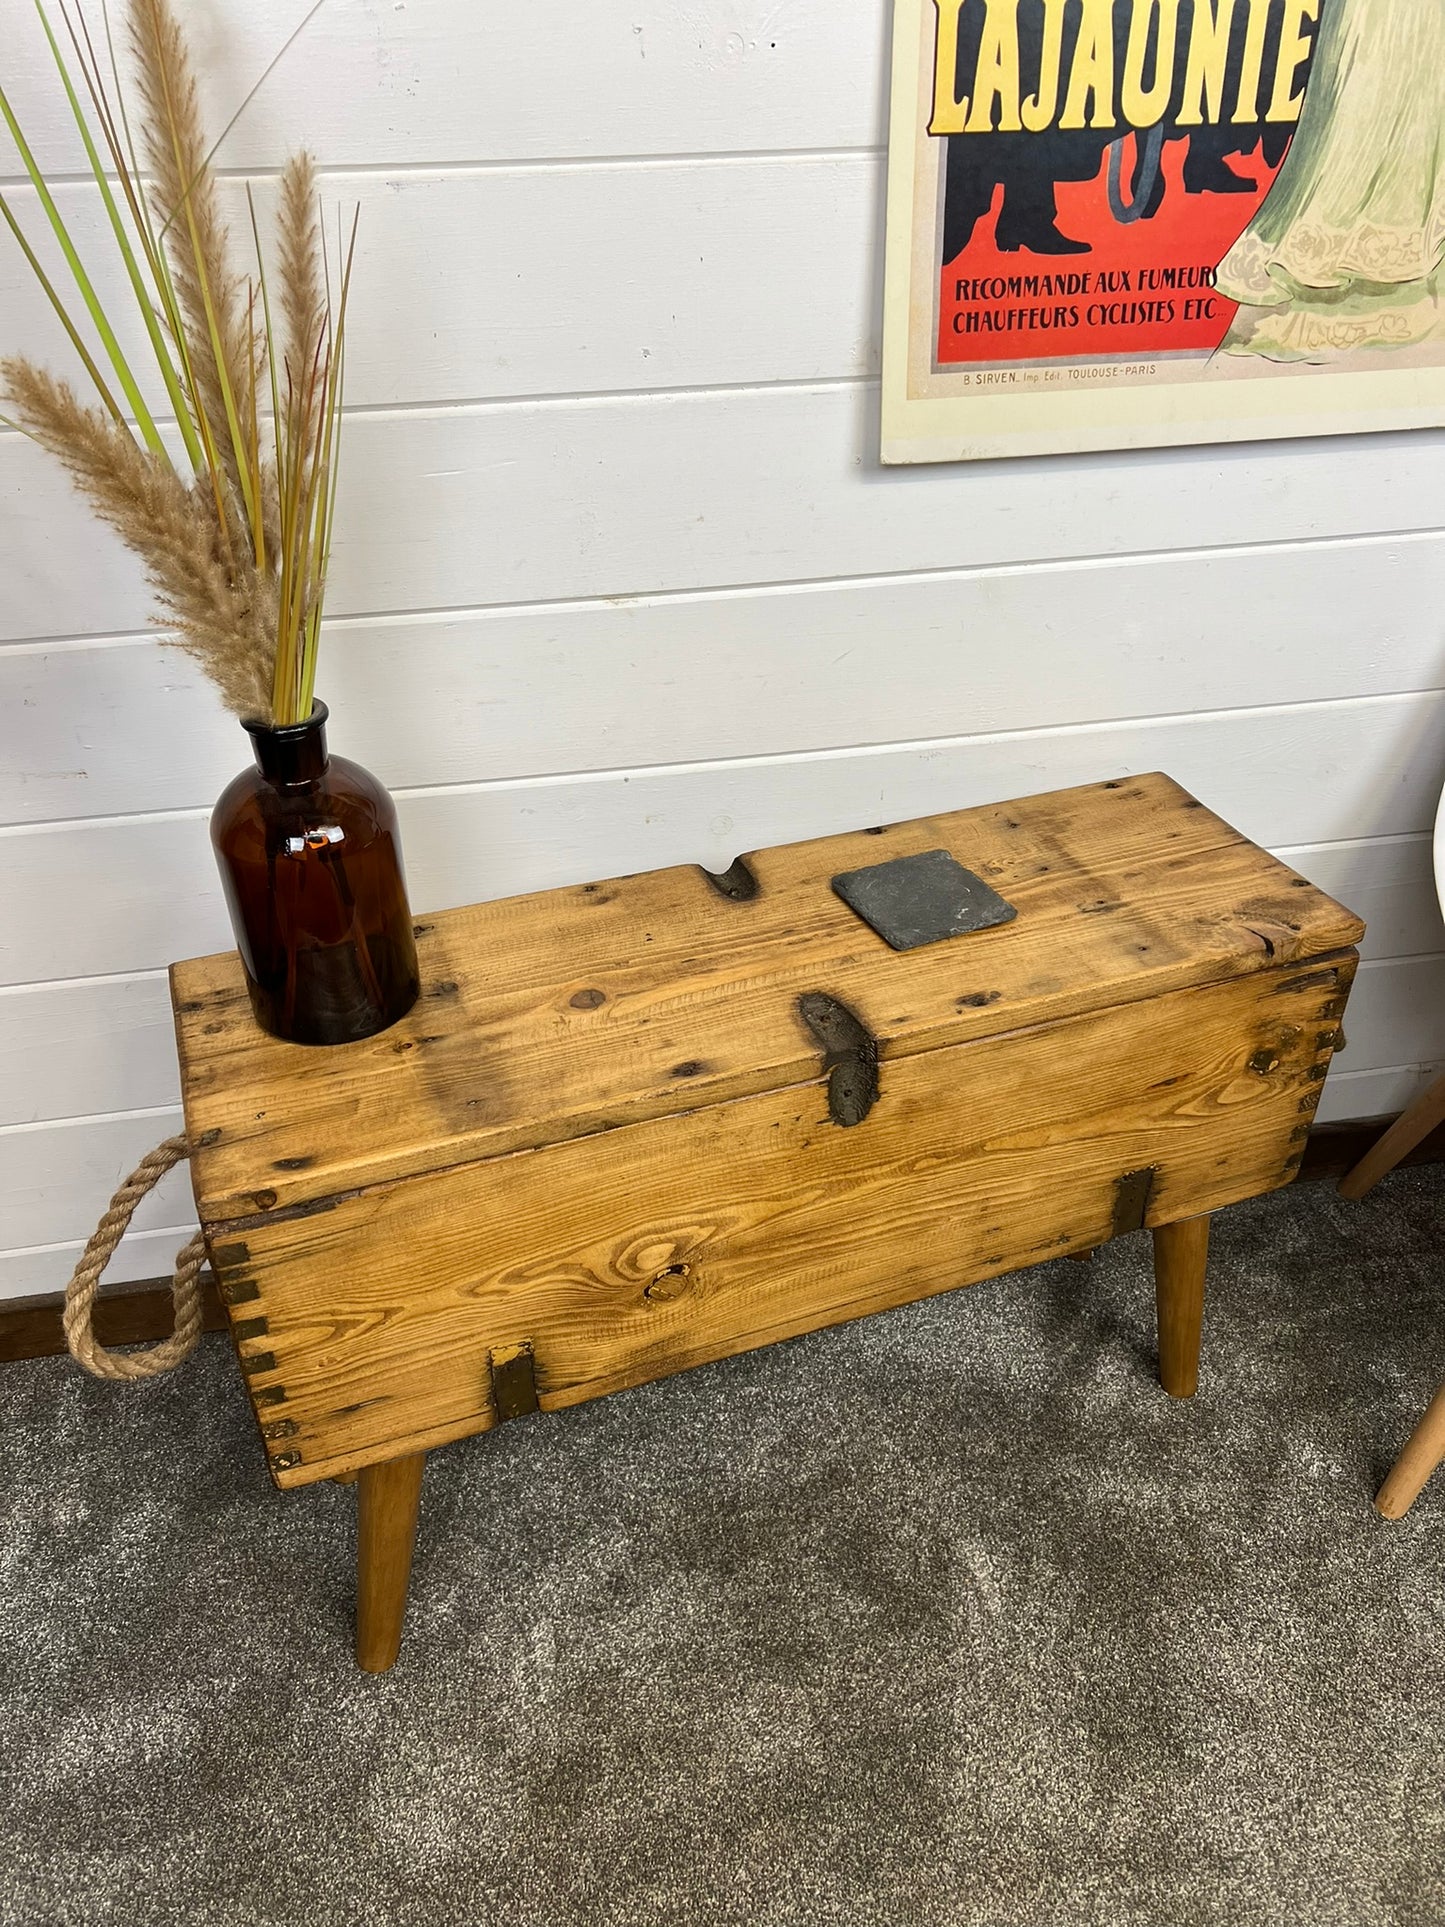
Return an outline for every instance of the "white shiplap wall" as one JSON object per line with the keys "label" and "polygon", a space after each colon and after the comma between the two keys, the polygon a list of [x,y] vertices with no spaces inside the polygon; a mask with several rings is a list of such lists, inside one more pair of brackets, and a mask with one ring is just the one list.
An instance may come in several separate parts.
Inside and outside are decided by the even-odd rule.
{"label": "white shiplap wall", "polygon": [[[685,859],[721,866],[750,846],[1159,766],[1371,919],[1371,937],[1325,1115],[1362,1117],[1398,1107],[1445,1056],[1445,946],[1429,878],[1427,835],[1445,763],[1445,439],[1435,433],[881,472],[875,430],[886,0],[592,0],[583,8],[477,6],[476,0],[327,0],[225,144],[229,194],[267,197],[285,147],[303,130],[327,172],[326,195],[362,206],[344,498],[323,677],[336,742],[398,790],[418,910]],[[243,757],[243,741],[192,667],[152,640],[139,573],[33,448],[0,433],[0,1297],[59,1287],[112,1184],[178,1117],[164,965],[228,940],[206,837],[207,806]],[[218,127],[306,11],[309,0],[187,0]],[[98,232],[78,153],[55,107],[28,0],[0,0],[2,70],[79,236]],[[114,1275],[161,1273],[189,1217],[184,1173],[149,1200]],[[0,343],[61,357],[54,330],[10,247],[0,247]]]}

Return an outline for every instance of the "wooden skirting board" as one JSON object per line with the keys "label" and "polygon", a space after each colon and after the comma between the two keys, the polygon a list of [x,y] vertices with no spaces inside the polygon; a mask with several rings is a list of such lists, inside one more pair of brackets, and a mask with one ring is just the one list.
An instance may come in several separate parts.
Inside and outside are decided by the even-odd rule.
{"label": "wooden skirting board", "polygon": [[[111,1347],[150,1342],[167,1336],[173,1328],[173,1303],[168,1280],[149,1280],[126,1285],[100,1295],[95,1304],[94,1330],[100,1344]],[[62,1320],[63,1293],[48,1293],[0,1304],[0,1365],[60,1354],[66,1351]],[[225,1329],[226,1318],[208,1270],[200,1278],[203,1300],[203,1329],[208,1332]]]}
{"label": "wooden skirting board", "polygon": [[[1364,1155],[1397,1120],[1391,1115],[1373,1119],[1316,1125],[1312,1129],[1298,1176],[1302,1180],[1318,1179],[1336,1182],[1355,1166]],[[1399,1160],[1400,1167],[1445,1162],[1445,1124],[1423,1139],[1417,1147]]]}
{"label": "wooden skirting board", "polygon": [[[108,1347],[156,1341],[168,1334],[172,1326],[172,1303],[168,1281],[151,1279],[103,1293],[96,1305],[96,1337]],[[66,1350],[62,1322],[63,1294],[51,1292],[0,1305],[0,1365],[60,1354]],[[1337,1180],[1358,1161],[1394,1119],[1380,1119],[1314,1126],[1299,1174],[1301,1180]],[[1442,1125],[1402,1161],[1405,1165],[1445,1162],[1445,1129]],[[205,1331],[223,1330],[226,1321],[213,1279],[208,1271],[202,1275]]]}

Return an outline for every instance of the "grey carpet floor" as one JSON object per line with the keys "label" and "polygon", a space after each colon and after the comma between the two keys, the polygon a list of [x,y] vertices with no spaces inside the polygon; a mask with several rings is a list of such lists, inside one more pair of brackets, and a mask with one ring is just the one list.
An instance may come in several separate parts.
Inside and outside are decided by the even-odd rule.
{"label": "grey carpet floor", "polygon": [[1154,1386],[1147,1240],[1124,1239],[1088,1267],[1062,1262],[442,1450],[428,1466],[407,1646],[391,1676],[367,1679],[349,1661],[352,1494],[329,1484],[282,1497],[270,1487],[227,1342],[213,1338],[175,1379],[138,1390],[91,1383],[62,1360],[0,1370],[0,1920],[18,1927],[358,1927],[583,1927],[833,1927],[1275,1927],[1432,1927],[1445,1918],[1445,1477],[1394,1527],[1375,1518],[1368,1496],[1445,1369],[1445,1172],[1399,1173],[1361,1206],[1318,1184],[1234,1210],[1218,1220],[1201,1396],[1175,1405]]}

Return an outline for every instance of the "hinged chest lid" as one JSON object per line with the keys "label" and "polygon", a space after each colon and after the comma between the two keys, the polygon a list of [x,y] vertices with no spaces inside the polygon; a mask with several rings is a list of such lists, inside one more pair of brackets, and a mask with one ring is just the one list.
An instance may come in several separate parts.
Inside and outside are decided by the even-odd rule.
{"label": "hinged chest lid", "polygon": [[[423,995],[399,1025],[366,1042],[324,1049],[282,1044],[257,1029],[234,952],[175,965],[172,975],[187,1131],[197,1148],[191,1169],[205,1226],[317,1208],[339,1193],[829,1076],[831,1114],[843,1126],[868,1113],[870,1076],[886,1090],[889,1059],[1328,955],[1358,942],[1362,923],[1157,773],[762,851],[715,877],[691,865],[442,912],[417,923]],[[834,877],[941,850],[1014,911],[1013,917],[898,950],[832,887]]]}

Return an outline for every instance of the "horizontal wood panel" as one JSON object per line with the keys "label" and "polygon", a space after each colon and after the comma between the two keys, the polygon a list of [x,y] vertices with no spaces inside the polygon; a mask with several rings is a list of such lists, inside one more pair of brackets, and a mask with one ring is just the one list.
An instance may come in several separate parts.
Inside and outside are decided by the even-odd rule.
{"label": "horizontal wood panel", "polygon": [[[1381,1117],[1398,1112],[1445,1067],[1445,1062],[1357,1071],[1347,1070],[1345,1060],[1334,1060],[1317,1114],[1319,1122]],[[0,1302],[42,1293],[62,1291],[82,1253],[84,1237],[65,1242],[0,1251]],[[166,1228],[131,1234],[125,1238],[106,1272],[107,1285],[169,1277],[174,1258],[196,1229],[194,1220]],[[76,1195],[69,1202],[71,1220],[88,1231],[105,1201]],[[1363,987],[1358,978],[1350,1010]]]}
{"label": "horizontal wood panel", "polygon": [[[0,994],[0,1126],[44,1120],[74,1119],[179,1102],[179,1084],[169,994],[163,975],[109,981],[29,986]],[[1369,962],[1370,938],[1352,998],[1347,1068],[1445,1057],[1445,986],[1438,954]],[[1399,845],[1357,846],[1351,867],[1322,863],[1322,852],[1285,852],[1285,860],[1366,915],[1381,893],[1374,876]],[[1421,918],[1420,939],[1445,944],[1437,915],[1427,930]],[[1329,868],[1329,878],[1313,874]]]}
{"label": "horizontal wood panel", "polygon": [[[943,574],[328,624],[320,685],[332,706],[331,742],[402,788],[850,747],[864,734],[872,744],[1235,707],[1246,693],[1251,707],[1429,689],[1445,683],[1440,611],[1445,602],[1445,537],[1433,534]],[[123,641],[0,649],[0,716],[24,717],[23,738],[0,766],[0,823],[207,806],[250,750],[191,659],[143,634]]]}
{"label": "horizontal wood panel", "polygon": [[[880,242],[882,157],[785,156],[568,168],[322,177],[319,191],[330,222],[338,206],[359,214],[358,246],[348,327],[347,400],[354,407],[862,376],[877,368],[872,268]],[[170,412],[98,192],[78,183],[58,190],[56,201],[99,293],[153,411]],[[25,353],[84,384],[84,371],[22,255],[7,239],[0,251],[0,305],[7,353]],[[57,286],[70,290],[66,266],[31,190],[7,196]],[[237,260],[250,261],[246,182],[224,181],[221,198],[234,234],[248,237]],[[252,184],[262,234],[269,247],[276,189],[267,179]]]}
{"label": "horizontal wood panel", "polygon": [[[63,1243],[0,1251],[0,1303],[37,1294],[63,1291],[84,1249],[84,1235]],[[170,1277],[175,1257],[198,1227],[193,1222],[125,1237],[105,1273],[106,1286]],[[103,1197],[98,1205],[92,1199],[76,1200],[72,1215],[74,1223],[89,1232],[106,1202]]]}
{"label": "horizontal wood panel", "polygon": [[[1350,1071],[1349,1062],[1357,1061],[1353,1043],[1348,1057],[1334,1060],[1317,1114],[1319,1122],[1383,1117],[1401,1111],[1445,1066],[1445,1059],[1421,1064]],[[0,1251],[0,1302],[63,1289],[84,1249],[83,1235],[69,1241]],[[197,1227],[193,1220],[168,1228],[131,1234],[123,1241],[105,1276],[109,1284],[168,1277],[175,1256]],[[60,1220],[89,1231],[105,1202],[98,1192],[83,1196],[77,1190],[60,1195]],[[1351,1018],[1359,1001],[1370,996],[1363,965],[1351,999]],[[157,1128],[154,1141],[159,1141],[163,1129]]]}
{"label": "horizontal wood panel", "polygon": [[[413,611],[1039,561],[1193,548],[1235,546],[1431,529],[1445,525],[1445,432],[1110,454],[885,471],[876,466],[877,388],[864,384],[509,404],[408,414],[359,414],[348,424],[330,607],[334,615]],[[71,490],[55,463],[16,433],[0,434],[0,640],[113,633],[146,627],[150,607],[138,568]]]}
{"label": "horizontal wood panel", "polygon": [[[85,1119],[66,1124],[0,1131],[0,1248],[36,1246],[88,1237],[118,1185],[157,1144],[183,1127],[178,1109],[139,1114]],[[183,1165],[168,1173],[137,1209],[132,1225],[139,1231],[185,1223],[193,1214],[188,1167]]]}
{"label": "horizontal wood panel", "polygon": [[1389,1067],[1406,1059],[1426,1062],[1445,1061],[1445,957],[1400,958],[1362,965],[1350,1003],[1346,1050],[1341,1060],[1342,1069]]}
{"label": "horizontal wood panel", "polygon": [[1377,960],[1428,955],[1445,949],[1445,931],[1435,887],[1430,837],[1425,835],[1376,841],[1342,841],[1322,846],[1300,846],[1281,852],[1287,861],[1329,894],[1346,901],[1367,923],[1367,935],[1361,947],[1362,956]]}
{"label": "horizontal wood panel", "polygon": [[1343,1060],[1335,1059],[1315,1118],[1321,1123],[1391,1118],[1407,1108],[1445,1069],[1445,1061],[1363,1071],[1348,1071]]}
{"label": "horizontal wood panel", "polygon": [[34,1121],[175,1105],[180,1101],[169,990],[163,973],[151,975],[43,984],[0,991],[0,1127],[29,1124]]}
{"label": "horizontal wood panel", "polygon": [[[1249,711],[794,758],[403,793],[398,797],[413,907],[421,912],[684,862],[721,870],[740,852],[1153,769],[1165,770],[1246,834],[1267,847],[1424,832],[1433,819],[1439,770],[1445,763],[1445,694],[1275,711]],[[203,813],[78,822],[0,832],[0,900],[27,904],[27,917],[0,924],[0,983],[143,971],[227,947],[230,940]]]}
{"label": "horizontal wood panel", "polygon": [[[177,1126],[169,1116],[141,1120],[116,1143],[117,1120],[90,1116],[39,1133],[0,1134],[0,1198],[29,1178],[27,1226],[52,1234],[36,1248],[0,1250],[0,1299],[62,1288],[113,1187],[143,1152]],[[1322,1121],[1380,1116],[1401,1109],[1445,1062],[1445,955],[1361,964],[1346,1015],[1347,1050],[1335,1059],[1319,1111]],[[168,999],[162,984],[163,1008],[146,1040],[145,1083],[131,1052],[112,1056],[100,1035],[89,1076],[49,1087],[37,1078],[0,1088],[30,1109],[48,1102],[75,1107],[66,1116],[138,1102],[141,1088],[171,1089],[177,1081]],[[137,1234],[127,1239],[107,1276],[120,1280],[161,1276],[193,1224],[175,1232]],[[167,1181],[176,1197],[176,1222],[190,1215],[189,1195],[184,1177]],[[79,986],[72,1022],[84,1024],[83,1004],[102,988]],[[10,1221],[0,1215],[0,1246],[18,1243]]]}
{"label": "horizontal wood panel", "polygon": [[[846,146],[881,143],[888,53],[886,0],[595,0],[563,10],[477,5],[475,0],[327,0],[286,54],[226,141],[219,161],[234,167],[274,166],[304,138],[324,165],[455,164],[498,159]],[[310,9],[313,0],[230,0],[184,11],[201,72],[208,124],[218,135]],[[6,84],[44,167],[83,168],[30,7],[14,5],[6,16]]]}

